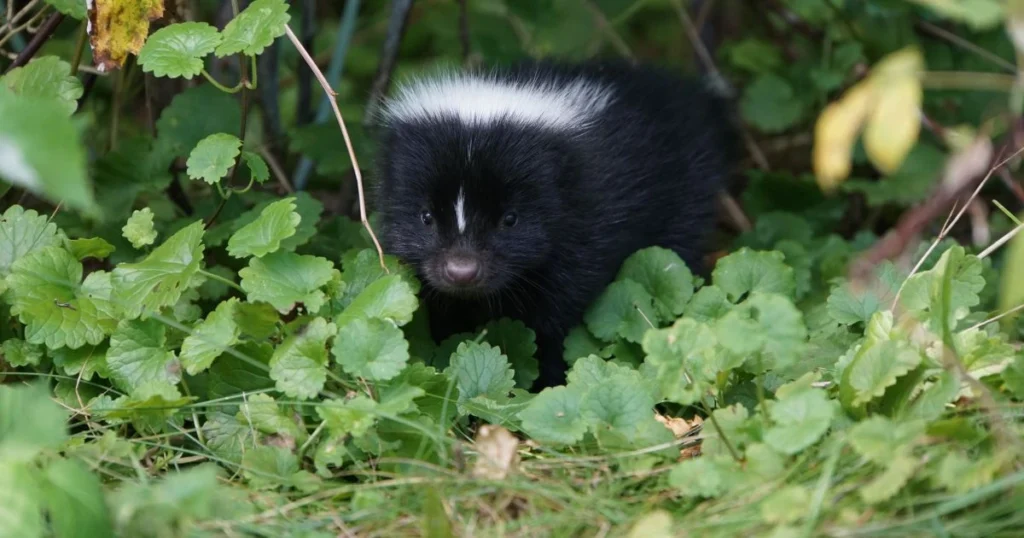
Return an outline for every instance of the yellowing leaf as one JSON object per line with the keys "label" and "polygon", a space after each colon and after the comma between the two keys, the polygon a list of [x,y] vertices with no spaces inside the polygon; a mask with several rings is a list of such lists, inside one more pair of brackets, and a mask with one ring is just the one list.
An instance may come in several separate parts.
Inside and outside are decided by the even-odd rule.
{"label": "yellowing leaf", "polygon": [[815,127],[815,133],[813,153],[813,166],[818,183],[822,190],[831,191],[849,175],[851,168],[851,152],[858,133],[869,112],[873,95],[871,85],[866,81],[855,86],[844,95],[842,99],[828,105],[819,117]]}
{"label": "yellowing leaf", "polygon": [[920,81],[915,78],[902,78],[887,87],[881,88],[878,97],[877,103],[870,115],[864,134],[864,147],[873,164],[881,171],[887,174],[895,172],[916,143],[920,130],[920,111],[922,92]]}
{"label": "yellowing leaf", "polygon": [[90,40],[97,69],[102,72],[122,67],[129,53],[137,55],[145,42],[149,32],[150,21],[163,17],[164,9],[163,0],[92,0],[88,11]]}

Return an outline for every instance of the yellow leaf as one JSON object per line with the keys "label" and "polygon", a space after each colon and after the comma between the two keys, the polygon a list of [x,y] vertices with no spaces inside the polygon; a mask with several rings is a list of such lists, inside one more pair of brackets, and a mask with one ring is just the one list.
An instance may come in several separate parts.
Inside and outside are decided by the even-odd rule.
{"label": "yellow leaf", "polygon": [[907,155],[916,143],[920,132],[920,110],[922,95],[920,80],[915,77],[902,77],[878,88],[877,102],[868,119],[864,134],[864,147],[872,163],[881,171],[887,174],[893,173],[900,167]]}
{"label": "yellow leaf", "polygon": [[672,516],[669,512],[659,509],[646,514],[635,523],[629,533],[629,538],[669,538],[673,536],[672,530],[673,522]]}
{"label": "yellow leaf", "polygon": [[163,17],[164,9],[163,0],[91,0],[88,11],[90,41],[93,51],[94,61],[98,70],[103,72],[122,67],[129,53],[138,54],[148,36],[150,21]]}
{"label": "yellow leaf", "polygon": [[854,86],[839,100],[828,105],[816,121],[813,154],[813,164],[816,177],[822,190],[831,191],[849,175],[851,167],[851,152],[858,133],[868,113],[873,100],[873,88],[868,80]]}

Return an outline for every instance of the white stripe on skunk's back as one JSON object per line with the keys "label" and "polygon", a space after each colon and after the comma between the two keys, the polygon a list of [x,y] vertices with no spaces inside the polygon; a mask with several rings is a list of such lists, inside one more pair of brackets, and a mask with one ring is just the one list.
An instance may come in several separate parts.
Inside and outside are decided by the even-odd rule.
{"label": "white stripe on skunk's back", "polygon": [[389,122],[447,118],[455,118],[464,124],[476,126],[490,124],[503,120],[555,129],[575,129],[583,127],[609,104],[612,97],[611,89],[597,82],[582,78],[558,81],[547,80],[542,76],[517,80],[504,80],[484,75],[464,74],[448,75],[422,79],[406,84],[384,107],[384,119]]}

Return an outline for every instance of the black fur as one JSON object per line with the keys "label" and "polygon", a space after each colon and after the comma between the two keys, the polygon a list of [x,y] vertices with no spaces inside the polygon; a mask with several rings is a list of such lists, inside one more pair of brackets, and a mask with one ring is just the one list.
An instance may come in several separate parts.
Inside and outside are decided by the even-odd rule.
{"label": "black fur", "polygon": [[[422,280],[433,334],[438,340],[457,332],[474,331],[488,320],[501,317],[520,319],[536,332],[541,371],[540,387],[564,383],[563,341],[569,329],[581,322],[583,312],[613,279],[625,257],[642,248],[656,244],[676,251],[696,272],[701,272],[705,243],[715,224],[716,193],[723,187],[735,145],[729,106],[701,81],[680,79],[658,69],[606,63],[571,65],[528,63],[497,71],[500,79],[538,75],[553,81],[570,81],[582,76],[613,88],[613,102],[584,130],[564,132],[502,122],[469,128],[454,119],[387,123],[382,132],[376,204],[382,220],[385,249],[416,268]],[[471,292],[445,282],[443,265],[452,253],[469,255],[480,262],[481,277]],[[467,229],[461,236],[456,229],[453,204],[461,184],[465,190]],[[516,211],[519,220],[510,228],[502,223],[508,211]],[[429,210],[434,220],[426,226],[421,218],[423,210]],[[473,158],[465,156],[472,136]]]}

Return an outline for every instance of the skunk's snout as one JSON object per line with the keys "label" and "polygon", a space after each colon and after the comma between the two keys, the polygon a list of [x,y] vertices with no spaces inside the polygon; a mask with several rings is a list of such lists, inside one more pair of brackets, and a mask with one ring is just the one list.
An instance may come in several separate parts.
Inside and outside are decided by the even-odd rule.
{"label": "skunk's snout", "polygon": [[474,285],[478,280],[481,273],[479,260],[471,255],[461,254],[448,255],[443,268],[443,274],[446,280],[453,285],[463,287],[468,287]]}

